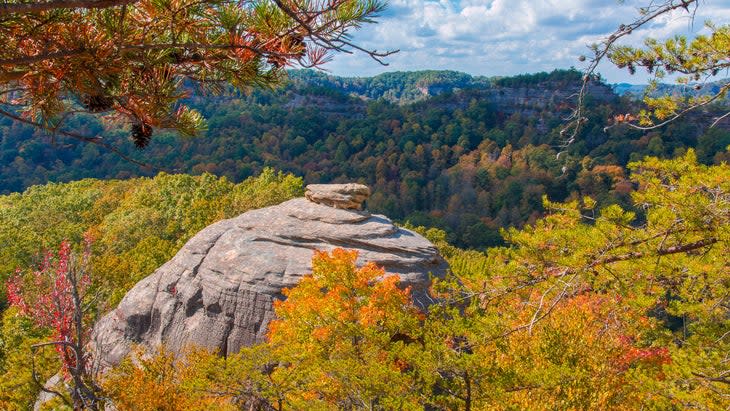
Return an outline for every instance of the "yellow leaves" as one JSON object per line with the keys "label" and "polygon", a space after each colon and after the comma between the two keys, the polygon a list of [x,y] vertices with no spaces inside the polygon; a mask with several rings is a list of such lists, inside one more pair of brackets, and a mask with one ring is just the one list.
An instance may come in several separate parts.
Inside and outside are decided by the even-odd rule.
{"label": "yellow leaves", "polygon": [[666,96],[657,97],[645,96],[644,101],[649,110],[640,114],[640,124],[644,126],[650,126],[654,124],[650,116],[654,116],[657,120],[662,121],[674,116],[678,113],[680,104],[684,99],[680,97],[666,95]]}
{"label": "yellow leaves", "polygon": [[199,366],[204,367],[206,362],[215,359],[215,355],[211,353],[191,351],[183,358],[177,358],[162,346],[157,352],[148,353],[138,347],[130,357],[103,378],[102,387],[104,391],[112,400],[116,409],[126,411],[188,410],[192,411],[217,410],[235,410],[232,395],[227,396],[195,389],[194,384]]}
{"label": "yellow leaves", "polygon": [[[176,250],[198,231],[214,221],[239,214],[252,208],[273,205],[302,193],[301,178],[265,169],[261,175],[234,185],[225,179],[209,175],[191,176],[161,174],[154,178],[103,181],[88,179],[71,183],[36,186],[20,194],[0,196],[0,269],[1,273],[11,273],[16,267],[27,265],[42,248],[48,248],[65,238],[78,243],[86,232],[94,237],[92,265],[100,310],[112,308],[134,284],[173,256]],[[11,322],[6,319],[0,344],[8,364],[22,364],[22,368],[3,368],[10,373],[0,375],[0,409],[11,409],[5,401],[10,395],[24,410],[37,393],[30,374],[28,348],[30,340],[20,338],[28,332],[39,332],[27,326],[25,331],[19,328],[7,329]],[[38,366],[51,371],[55,370],[45,358],[38,357]]]}
{"label": "yellow leaves", "polygon": [[692,84],[695,91],[702,90],[705,83],[711,81],[727,66],[730,53],[730,25],[717,26],[707,22],[706,27],[710,35],[700,34],[689,40],[684,36],[676,36],[663,41],[649,38],[645,42],[645,48],[612,45],[608,55],[611,61],[620,68],[627,68],[630,74],[634,74],[637,67],[644,67],[649,73],[653,73],[654,79],[644,95],[645,108],[636,115],[627,114],[614,117],[615,123],[631,123],[640,127],[652,128],[677,118],[684,113],[706,105],[712,101],[719,101],[725,94],[730,84],[725,80],[719,80],[719,88],[705,89],[706,95],[688,93],[657,93],[657,82],[668,75],[676,74],[676,83],[685,85],[687,90]]}
{"label": "yellow leaves", "polygon": [[[727,321],[720,306],[728,295],[727,269],[728,231],[730,224],[730,168],[726,165],[709,167],[698,164],[693,150],[672,161],[653,158],[632,165],[632,180],[638,184],[634,197],[637,214],[614,205],[582,217],[577,203],[550,204],[551,215],[531,227],[510,231],[511,247],[490,250],[482,281],[465,281],[466,292],[479,295],[469,319],[483,322],[462,332],[482,344],[478,356],[494,359],[495,382],[485,383],[484,391],[497,392],[489,405],[495,409],[632,409],[641,407],[667,409],[672,401],[655,393],[669,393],[698,408],[726,403],[726,387],[716,384],[709,390],[690,382],[697,369],[711,369],[714,376],[726,368],[721,363]],[[697,352],[712,352],[713,360],[705,359]],[[592,200],[584,199],[585,208],[595,208]],[[600,170],[610,175],[613,169]]]}
{"label": "yellow leaves", "polygon": [[269,329],[269,343],[278,361],[289,365],[285,372],[297,381],[297,389],[285,395],[294,408],[323,409],[346,407],[352,400],[357,404],[367,403],[376,398],[385,401],[405,389],[402,371],[406,369],[406,362],[396,362],[394,350],[403,345],[390,340],[392,336],[401,333],[416,333],[419,322],[418,312],[411,302],[409,290],[398,288],[398,276],[384,274],[384,270],[371,263],[357,268],[357,252],[335,248],[331,253],[317,251],[312,262],[313,274],[305,277],[296,287],[285,292],[286,300],[274,304],[278,319],[272,322]]}
{"label": "yellow leaves", "polygon": [[583,208],[584,208],[588,210],[592,210],[596,208],[597,202],[593,198],[586,196],[587,197],[583,197],[583,202],[582,200]]}
{"label": "yellow leaves", "polygon": [[[495,357],[498,367],[517,375],[520,380],[510,383],[526,389],[508,389],[492,402],[499,404],[494,409],[510,409],[517,406],[527,409],[619,409],[628,401],[639,401],[643,393],[633,385],[632,376],[625,372],[625,360],[634,354],[646,357],[654,355],[654,351],[634,347],[624,334],[636,331],[636,316],[631,311],[621,307],[621,302],[618,298],[585,293],[560,302],[551,316],[536,324],[532,331],[522,330],[508,336],[503,347]],[[523,311],[521,316],[515,320],[514,327],[530,319],[530,311]],[[521,311],[518,307],[511,307],[515,311]]]}

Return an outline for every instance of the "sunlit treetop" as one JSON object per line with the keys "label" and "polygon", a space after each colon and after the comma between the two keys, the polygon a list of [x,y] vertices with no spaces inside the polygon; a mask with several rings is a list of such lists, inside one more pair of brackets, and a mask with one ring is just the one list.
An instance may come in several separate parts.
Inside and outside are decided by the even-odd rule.
{"label": "sunlit treetop", "polygon": [[[645,69],[653,78],[644,95],[645,107],[637,112],[617,115],[613,118],[613,125],[620,124],[642,130],[659,128],[694,110],[716,103],[723,103],[730,88],[730,81],[726,78],[730,64],[730,25],[705,22],[707,34],[698,35],[693,38],[679,35],[666,39],[645,38],[643,47],[635,47],[622,44],[628,37],[659,19],[677,15],[687,16],[693,20],[697,8],[702,6],[699,0],[663,0],[648,2],[646,6],[638,8],[638,17],[619,26],[613,33],[594,44],[590,45],[591,57],[579,56],[580,61],[587,61],[583,83],[575,109],[561,133],[564,148],[573,143],[586,122],[584,100],[590,82],[596,79],[595,73],[601,61],[608,60],[620,69],[626,69],[632,76],[639,69]],[[666,81],[668,77],[687,87],[688,92],[669,94],[656,93],[658,82]],[[730,115],[726,105],[715,111],[720,113],[709,125],[713,127]]]}
{"label": "sunlit treetop", "polygon": [[64,127],[66,120],[80,113],[94,113],[108,122],[130,124],[133,142],[140,148],[148,145],[154,129],[163,128],[175,129],[184,135],[194,135],[206,126],[200,114],[181,103],[193,85],[203,92],[220,92],[228,84],[242,91],[254,86],[272,86],[281,80],[287,66],[319,67],[328,61],[332,53],[362,51],[379,61],[390,53],[364,50],[349,40],[349,31],[371,21],[384,6],[379,0],[218,0],[208,1],[186,0],[53,0],[42,2],[11,1],[0,4],[0,114],[41,127],[53,133],[107,146],[98,136],[85,136]]}
{"label": "sunlit treetop", "polygon": [[[657,82],[669,75],[677,75],[677,83],[689,86],[696,91],[702,91],[705,83],[714,79],[721,74],[727,74],[727,70],[730,66],[730,25],[717,26],[707,22],[708,35],[700,35],[690,40],[683,36],[678,36],[662,41],[655,39],[646,39],[644,48],[637,48],[626,46],[614,47],[609,56],[612,61],[620,68],[625,68],[634,74],[639,66],[655,77],[648,91],[653,92]],[[673,96],[655,97],[649,94],[644,98],[647,109],[639,113],[636,119],[639,125],[646,128],[652,128],[677,118],[688,111],[722,99],[727,95],[730,84],[727,80],[720,80],[718,88],[709,93],[691,97]],[[728,114],[714,120],[714,125]]]}

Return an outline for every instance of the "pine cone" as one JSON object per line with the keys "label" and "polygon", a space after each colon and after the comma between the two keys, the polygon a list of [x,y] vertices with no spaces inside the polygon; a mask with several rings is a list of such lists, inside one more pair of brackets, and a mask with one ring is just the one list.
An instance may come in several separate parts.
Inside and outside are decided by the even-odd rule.
{"label": "pine cone", "polygon": [[142,149],[148,146],[151,139],[153,129],[150,125],[143,122],[139,123],[132,124],[131,136],[133,140],[135,145],[138,149]]}
{"label": "pine cone", "polygon": [[113,107],[114,101],[112,97],[105,95],[87,95],[82,96],[81,102],[82,106],[89,111],[93,113],[97,113],[109,110]]}

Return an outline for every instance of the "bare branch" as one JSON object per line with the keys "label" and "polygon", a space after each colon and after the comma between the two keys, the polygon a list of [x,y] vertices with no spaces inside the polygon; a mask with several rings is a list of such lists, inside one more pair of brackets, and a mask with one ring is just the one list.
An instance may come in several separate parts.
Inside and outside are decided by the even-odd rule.
{"label": "bare branch", "polygon": [[162,171],[166,171],[166,170],[156,166],[136,160],[123,153],[120,149],[113,145],[105,142],[101,137],[90,137],[67,131],[55,130],[51,127],[21,117],[15,114],[0,109],[0,115],[6,116],[12,119],[41,129],[81,141],[97,145],[115,154],[126,161],[147,169]]}
{"label": "bare branch", "polygon": [[729,379],[725,377],[711,377],[700,373],[692,372],[692,375],[712,382],[717,382],[730,385],[730,379]]}

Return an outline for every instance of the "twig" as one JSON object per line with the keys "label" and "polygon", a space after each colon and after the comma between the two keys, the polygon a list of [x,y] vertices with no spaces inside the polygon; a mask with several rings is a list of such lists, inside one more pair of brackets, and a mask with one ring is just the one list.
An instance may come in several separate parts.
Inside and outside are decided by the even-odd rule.
{"label": "twig", "polygon": [[688,10],[690,5],[694,4],[696,9],[698,0],[683,0],[675,4],[673,0],[669,0],[651,9],[642,9],[645,13],[642,17],[630,24],[626,25],[622,24],[619,29],[604,40],[601,47],[594,48],[594,56],[585,70],[580,89],[577,96],[576,107],[567,119],[568,123],[560,132],[561,137],[564,137],[563,141],[558,147],[562,149],[558,153],[558,157],[574,142],[581,130],[583,124],[586,120],[583,113],[588,86],[599,64],[609,53],[614,44],[622,38],[629,35],[649,22],[662,15],[677,9],[683,8]]}
{"label": "twig", "polygon": [[123,153],[120,149],[113,145],[103,141],[101,137],[90,137],[81,135],[73,132],[58,130],[54,130],[53,128],[46,125],[23,118],[15,114],[0,109],[0,115],[8,117],[12,119],[41,129],[59,134],[70,138],[100,146],[115,154],[126,161],[147,169],[162,171],[168,171],[168,170],[134,159]]}

